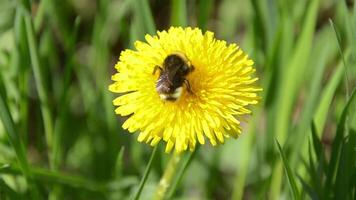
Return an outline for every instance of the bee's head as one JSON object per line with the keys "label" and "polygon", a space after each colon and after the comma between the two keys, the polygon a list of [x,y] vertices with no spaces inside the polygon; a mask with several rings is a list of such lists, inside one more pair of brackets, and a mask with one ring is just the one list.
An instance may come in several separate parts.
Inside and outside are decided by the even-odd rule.
{"label": "bee's head", "polygon": [[185,76],[190,72],[194,69],[193,68],[190,62],[186,56],[183,53],[179,52],[172,52],[174,53],[170,54],[165,58],[164,63],[165,69],[166,69],[179,74],[181,76]]}

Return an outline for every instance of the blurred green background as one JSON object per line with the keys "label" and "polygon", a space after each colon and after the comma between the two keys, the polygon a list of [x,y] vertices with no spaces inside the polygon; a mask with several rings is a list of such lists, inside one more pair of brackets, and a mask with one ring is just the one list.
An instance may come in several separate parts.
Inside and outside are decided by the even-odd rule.
{"label": "blurred green background", "polygon": [[[261,102],[247,124],[243,124],[243,133],[238,140],[231,139],[214,149],[210,144],[201,147],[193,154],[187,151],[178,165],[174,178],[175,186],[168,189],[166,199],[356,199],[356,110],[353,90],[356,84],[356,3],[351,0],[171,0],[0,0],[0,199],[130,199],[136,193],[152,152],[152,147],[136,142],[137,134],[129,134],[120,128],[124,119],[114,115],[113,96],[107,89],[120,53],[124,48],[132,48],[134,40],[143,40],[145,34],[167,29],[171,26],[191,26],[215,32],[217,38],[238,43],[255,62],[259,83],[264,89]],[[150,166],[151,170],[139,199],[151,199],[168,162],[172,155],[164,153],[164,146],[160,144]]]}

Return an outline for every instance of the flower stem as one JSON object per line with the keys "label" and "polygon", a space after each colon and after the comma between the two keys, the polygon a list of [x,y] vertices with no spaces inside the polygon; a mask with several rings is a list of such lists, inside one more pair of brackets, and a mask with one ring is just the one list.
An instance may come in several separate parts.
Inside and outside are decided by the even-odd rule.
{"label": "flower stem", "polygon": [[169,161],[164,173],[157,187],[154,197],[155,200],[160,200],[164,199],[167,189],[171,186],[173,178],[176,173],[177,168],[178,164],[181,159],[181,153],[177,153],[175,152],[172,157]]}
{"label": "flower stem", "polygon": [[[177,174],[177,178],[175,178],[175,179],[171,185],[168,192],[167,193],[167,199],[172,199],[173,196],[175,192],[177,187],[182,179],[184,174],[197,152],[200,147],[198,144],[194,151],[189,154],[187,158],[188,159],[183,159],[185,160],[182,167],[180,167],[180,169]],[[182,161],[183,163],[183,160]]]}

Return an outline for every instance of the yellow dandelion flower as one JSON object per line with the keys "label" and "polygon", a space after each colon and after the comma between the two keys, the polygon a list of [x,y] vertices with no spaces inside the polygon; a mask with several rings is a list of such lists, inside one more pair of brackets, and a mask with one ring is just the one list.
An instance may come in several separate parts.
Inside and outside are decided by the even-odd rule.
{"label": "yellow dandelion flower", "polygon": [[215,39],[213,33],[208,31],[203,34],[199,28],[188,28],[172,27],[167,31],[157,32],[157,36],[145,35],[146,42],[136,41],[134,45],[137,50],[126,50],[121,53],[119,61],[115,67],[119,72],[112,76],[113,83],[108,87],[111,92],[122,94],[112,102],[117,107],[115,111],[119,115],[128,117],[122,127],[132,133],[139,132],[138,141],[149,143],[154,147],[162,140],[166,142],[166,152],[170,152],[174,148],[178,153],[189,149],[194,150],[197,143],[204,144],[207,138],[213,146],[224,142],[225,138],[232,137],[237,138],[241,132],[240,122],[242,115],[251,113],[247,106],[251,104],[257,104],[259,98],[256,92],[262,90],[254,85],[257,79],[253,77],[255,71],[252,60],[235,44],[228,45],[225,41]]}

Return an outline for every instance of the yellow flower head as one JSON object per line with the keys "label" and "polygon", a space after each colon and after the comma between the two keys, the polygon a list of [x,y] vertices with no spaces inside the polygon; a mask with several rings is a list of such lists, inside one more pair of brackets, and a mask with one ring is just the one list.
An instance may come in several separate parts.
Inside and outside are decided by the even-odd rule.
{"label": "yellow flower head", "polygon": [[240,121],[242,115],[252,113],[247,107],[250,104],[257,104],[259,98],[256,93],[260,88],[253,86],[257,79],[253,77],[255,71],[252,60],[235,44],[228,45],[225,41],[215,39],[213,33],[208,31],[203,34],[199,28],[188,28],[172,27],[167,31],[157,32],[157,36],[145,35],[146,42],[135,41],[136,50],[126,50],[121,53],[119,61],[115,67],[119,72],[112,76],[114,83],[109,86],[110,91],[122,94],[112,102],[117,107],[115,111],[118,115],[130,117],[123,123],[123,128],[131,132],[139,132],[138,141],[149,143],[153,146],[158,144],[162,140],[166,142],[166,152],[170,152],[173,146],[178,153],[189,149],[194,151],[197,141],[204,145],[206,137],[214,147],[219,143],[224,143],[224,139],[230,136],[237,138],[241,132]]}

